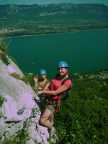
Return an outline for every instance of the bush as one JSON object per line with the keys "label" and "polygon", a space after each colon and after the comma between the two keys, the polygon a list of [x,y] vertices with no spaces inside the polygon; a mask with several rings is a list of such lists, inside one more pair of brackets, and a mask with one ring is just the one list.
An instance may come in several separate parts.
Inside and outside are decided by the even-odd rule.
{"label": "bush", "polygon": [[83,79],[80,79],[76,78],[72,89],[71,94],[68,100],[63,102],[62,105],[61,112],[57,114],[56,115],[55,120],[55,124],[59,138],[59,140],[58,144],[104,144],[102,143],[107,144],[108,140],[107,134],[108,132],[108,98],[107,100],[108,92],[108,83],[105,83],[105,80],[100,80],[95,78],[91,80],[88,78],[83,77]]}
{"label": "bush", "polygon": [[7,66],[9,64],[9,60],[7,56],[7,46],[5,42],[4,41],[0,41],[0,58]]}

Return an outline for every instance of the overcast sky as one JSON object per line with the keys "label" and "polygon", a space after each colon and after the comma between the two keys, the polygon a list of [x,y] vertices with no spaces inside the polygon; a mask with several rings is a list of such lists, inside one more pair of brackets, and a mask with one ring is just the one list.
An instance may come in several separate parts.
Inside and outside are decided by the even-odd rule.
{"label": "overcast sky", "polygon": [[75,3],[94,3],[101,4],[99,3],[108,5],[108,0],[0,0],[0,4],[40,4],[55,3],[65,3],[63,2],[68,3],[68,2]]}

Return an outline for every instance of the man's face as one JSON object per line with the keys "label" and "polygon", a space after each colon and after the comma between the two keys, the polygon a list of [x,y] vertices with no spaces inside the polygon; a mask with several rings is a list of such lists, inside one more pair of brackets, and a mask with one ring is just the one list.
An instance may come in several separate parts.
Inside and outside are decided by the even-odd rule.
{"label": "man's face", "polygon": [[66,68],[59,68],[59,70],[60,76],[64,76],[68,73],[68,69]]}

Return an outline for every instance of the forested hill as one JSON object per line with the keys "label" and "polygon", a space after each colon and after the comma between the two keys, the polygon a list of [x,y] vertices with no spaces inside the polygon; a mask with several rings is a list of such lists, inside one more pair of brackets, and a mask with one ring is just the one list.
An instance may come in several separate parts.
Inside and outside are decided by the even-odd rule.
{"label": "forested hill", "polygon": [[40,33],[57,32],[61,32],[77,30],[83,29],[98,28],[108,27],[108,7],[104,5],[94,4],[51,4],[49,5],[0,5],[0,34],[7,33],[15,33],[19,34],[24,33]]}

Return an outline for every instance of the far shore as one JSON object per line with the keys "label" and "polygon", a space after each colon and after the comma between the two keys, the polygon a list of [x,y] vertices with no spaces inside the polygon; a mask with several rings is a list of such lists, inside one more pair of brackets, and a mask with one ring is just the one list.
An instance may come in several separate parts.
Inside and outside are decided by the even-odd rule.
{"label": "far shore", "polygon": [[8,37],[19,36],[23,36],[42,35],[58,33],[72,32],[87,31],[92,30],[97,29],[95,30],[104,29],[108,29],[108,26],[99,27],[98,25],[98,27],[94,26],[95,27],[91,26],[93,27],[78,27],[74,28],[72,27],[68,27],[60,29],[52,28],[53,29],[49,28],[50,29],[46,28],[41,28],[34,30],[19,28],[21,29],[15,29],[7,30],[9,29],[0,30],[0,37]]}

